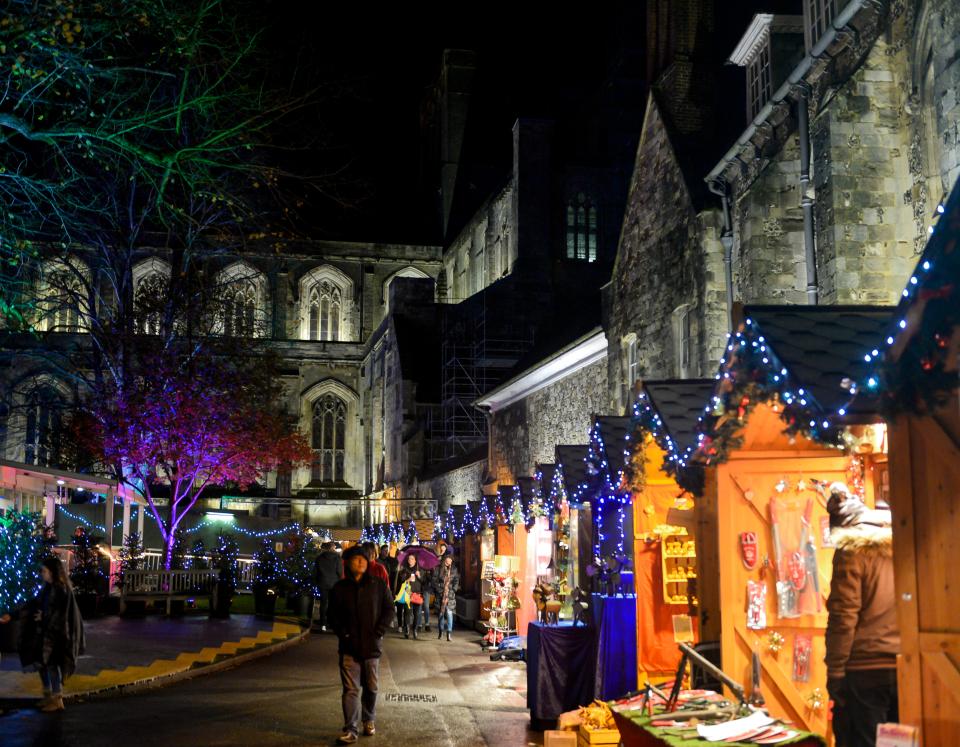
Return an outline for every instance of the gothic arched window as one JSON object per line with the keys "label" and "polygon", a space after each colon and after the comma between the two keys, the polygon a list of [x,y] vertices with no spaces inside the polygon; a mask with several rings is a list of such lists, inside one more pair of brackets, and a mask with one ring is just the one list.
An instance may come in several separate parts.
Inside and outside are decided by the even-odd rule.
{"label": "gothic arched window", "polygon": [[324,279],[311,288],[308,304],[309,312],[309,340],[338,340],[340,335],[340,324],[342,304],[342,293],[339,287]]}
{"label": "gothic arched window", "polygon": [[137,331],[142,334],[151,335],[161,335],[162,315],[167,289],[167,277],[160,272],[154,271],[141,278],[137,284],[134,299],[135,314]]}
{"label": "gothic arched window", "polygon": [[346,425],[346,404],[333,394],[326,394],[318,399],[313,405],[312,434],[311,444],[314,453],[311,478],[313,482],[326,483],[344,482],[345,429]]}
{"label": "gothic arched window", "polygon": [[575,199],[568,202],[566,210],[566,259],[594,262],[597,258],[597,243],[598,231],[597,212],[596,208],[585,194],[580,192]]}
{"label": "gothic arched window", "polygon": [[44,322],[43,328],[47,331],[62,332],[81,332],[83,317],[82,310],[86,308],[83,285],[79,276],[85,274],[82,269],[62,263],[57,263],[46,267],[42,283],[43,289],[40,294],[43,301],[41,306]]}
{"label": "gothic arched window", "polygon": [[225,335],[237,337],[250,337],[255,336],[257,311],[257,289],[253,282],[246,281],[235,283],[226,291],[224,301],[224,320],[223,329]]}
{"label": "gothic arched window", "polygon": [[25,432],[24,463],[45,466],[56,466],[59,458],[59,442],[61,431],[61,413],[62,403],[54,388],[42,384],[33,389],[28,396],[25,403]]}

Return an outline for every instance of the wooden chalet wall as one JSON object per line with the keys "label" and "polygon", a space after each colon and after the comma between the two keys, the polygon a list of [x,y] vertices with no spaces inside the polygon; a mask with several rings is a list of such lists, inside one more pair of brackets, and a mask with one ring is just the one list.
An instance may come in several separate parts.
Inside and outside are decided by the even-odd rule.
{"label": "wooden chalet wall", "polygon": [[[821,517],[826,516],[825,499],[814,490],[810,478],[829,482],[845,480],[847,460],[838,450],[826,448],[799,436],[792,440],[782,434],[784,423],[770,407],[762,404],[754,410],[742,432],[743,443],[725,462],[707,471],[716,475],[706,483],[710,492],[697,507],[705,513],[701,518],[701,533],[715,518],[716,570],[712,580],[718,590],[719,613],[706,607],[711,603],[707,588],[711,583],[707,556],[701,561],[701,599],[704,605],[705,629],[713,630],[719,617],[722,667],[726,673],[750,688],[752,652],[759,652],[761,665],[761,689],[770,712],[818,734],[828,734],[824,633],[827,621],[826,603],[832,571],[832,548],[823,548],[820,533]],[[776,572],[768,505],[773,496],[791,505],[801,513],[808,499],[814,499],[811,526],[819,574],[820,612],[784,620],[777,616]],[[747,581],[760,581],[764,557],[770,557],[771,567],[765,571],[767,626],[762,631],[747,628]],[[798,633],[812,636],[809,681],[793,681],[793,640]],[[741,532],[757,532],[759,560],[755,569],[749,571],[742,561],[738,544]],[[781,542],[785,550],[796,548],[799,523],[795,518],[791,531],[781,531]],[[784,641],[779,653],[772,653],[769,644],[772,630],[782,634]],[[817,688],[823,694],[823,706],[813,709],[809,699]],[[809,580],[803,593],[812,606],[817,595]],[[789,482],[789,489],[779,492],[776,486],[782,480]],[[805,484],[802,490],[796,486],[802,479]]]}
{"label": "wooden chalet wall", "polygon": [[927,747],[954,744],[960,731],[960,585],[956,582],[960,557],[960,405],[955,401],[932,417],[903,416],[890,424],[890,471],[897,598],[902,651],[898,667],[900,722],[920,727],[922,744]]}

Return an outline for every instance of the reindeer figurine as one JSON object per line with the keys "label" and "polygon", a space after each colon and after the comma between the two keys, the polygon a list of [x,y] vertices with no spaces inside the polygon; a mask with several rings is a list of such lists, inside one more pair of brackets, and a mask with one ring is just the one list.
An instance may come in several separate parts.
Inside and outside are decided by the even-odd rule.
{"label": "reindeer figurine", "polygon": [[587,627],[592,623],[591,614],[589,610],[589,595],[578,587],[576,587],[573,592],[572,609],[573,607],[573,626],[575,627],[580,623]]}
{"label": "reindeer figurine", "polygon": [[538,611],[540,622],[545,625],[554,624],[559,624],[559,613],[562,606],[562,602],[551,598],[554,592],[553,586],[545,582],[540,582],[533,590],[532,595]]}

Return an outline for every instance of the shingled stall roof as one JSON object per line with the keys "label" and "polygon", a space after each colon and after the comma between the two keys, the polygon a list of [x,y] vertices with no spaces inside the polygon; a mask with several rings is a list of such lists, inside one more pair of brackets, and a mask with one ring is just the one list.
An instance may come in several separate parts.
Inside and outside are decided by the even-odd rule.
{"label": "shingled stall roof", "polygon": [[557,469],[561,471],[563,483],[569,502],[574,503],[579,502],[579,496],[588,482],[588,473],[586,463],[589,447],[585,445],[557,445],[555,449]]}
{"label": "shingled stall roof", "polygon": [[652,433],[665,452],[670,453],[670,444],[682,451],[696,442],[698,425],[703,414],[705,404],[709,402],[716,384],[715,379],[667,379],[643,381],[641,397],[645,396],[654,413],[659,416],[661,423]]}
{"label": "shingled stall roof", "polygon": [[911,277],[907,280],[900,303],[889,320],[888,334],[884,342],[890,347],[883,357],[883,369],[873,373],[882,396],[881,406],[887,416],[906,410],[924,414],[947,403],[957,390],[959,384],[958,369],[960,362],[960,180],[957,180],[945,205],[938,208],[939,216],[923,253]]}
{"label": "shingled stall roof", "polygon": [[538,463],[535,470],[539,482],[540,491],[543,496],[547,496],[551,495],[555,475],[557,471],[557,465],[554,463]]}
{"label": "shingled stall roof", "polygon": [[883,342],[893,308],[889,306],[747,306],[745,310],[746,320],[756,326],[759,336],[765,340],[799,387],[810,393],[828,418],[844,408],[847,419],[855,419],[859,416],[873,417],[877,411],[876,399],[863,392],[851,406],[851,399],[861,382],[869,378],[869,362]]}
{"label": "shingled stall roof", "polygon": [[629,435],[632,430],[631,418],[618,416],[595,416],[590,435],[590,441],[587,459],[589,464],[588,473],[591,489],[616,490],[619,486],[623,470],[630,455],[623,453],[629,442]]}

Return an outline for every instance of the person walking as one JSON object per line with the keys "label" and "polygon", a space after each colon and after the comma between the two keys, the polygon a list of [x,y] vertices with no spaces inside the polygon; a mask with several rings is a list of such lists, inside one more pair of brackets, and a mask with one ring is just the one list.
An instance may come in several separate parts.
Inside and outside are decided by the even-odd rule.
{"label": "person walking", "polygon": [[[422,607],[423,621],[423,625],[425,632],[431,632],[430,621],[430,610],[432,602],[432,584],[426,583],[423,594],[424,600]],[[445,540],[439,539],[435,547],[434,552],[438,558],[443,558],[447,552],[447,545]]]}
{"label": "person walking", "polygon": [[327,618],[330,596],[333,586],[343,578],[343,564],[340,554],[336,552],[334,542],[326,542],[321,545],[321,551],[315,561],[315,583],[320,599],[318,621],[321,630],[325,632],[328,628]]}
{"label": "person walking", "polygon": [[456,606],[456,593],[459,587],[459,571],[453,563],[453,554],[448,552],[444,557],[440,564],[434,571],[432,578],[433,593],[438,601],[438,641],[442,636],[445,629],[447,642],[451,640],[454,613]]}
{"label": "person walking", "polygon": [[833,724],[837,747],[874,747],[878,723],[898,722],[898,703],[896,661],[900,646],[895,600],[891,515],[889,510],[870,509],[843,484],[836,483],[831,486],[827,507],[830,516],[831,538],[835,547],[826,634],[827,689],[833,702]]}
{"label": "person walking", "polygon": [[400,590],[396,598],[398,615],[398,622],[406,638],[410,638],[411,628],[414,640],[418,638],[418,629],[423,601],[423,592],[426,580],[415,555],[411,553],[405,557],[398,573],[398,583]]}
{"label": "person walking", "polygon": [[78,658],[85,651],[85,642],[83,621],[64,566],[57,556],[49,556],[42,559],[41,572],[44,584],[38,597],[27,604],[21,612],[22,625],[20,647],[20,659],[25,669],[34,668],[39,672],[44,696],[40,703],[40,711],[51,712],[63,710],[62,685],[75,671]]}
{"label": "person walking", "polygon": [[392,589],[390,577],[386,567],[377,562],[378,548],[374,542],[365,542],[360,546],[363,552],[368,561],[367,573],[381,579],[387,586],[388,590]]}
{"label": "person walking", "polygon": [[[380,556],[377,562],[386,569],[389,579],[389,587],[392,591],[398,589],[397,579],[398,561],[396,557],[390,554],[390,546],[384,544],[380,549]],[[396,627],[397,623],[396,620],[391,624],[391,628]],[[394,551],[396,546],[394,544]]]}
{"label": "person walking", "polygon": [[383,636],[394,616],[393,600],[385,582],[369,573],[367,557],[359,546],[344,552],[346,576],[336,583],[331,591],[328,620],[339,641],[339,664],[342,688],[343,731],[336,741],[341,745],[357,742],[361,719],[364,737],[376,734],[375,715]]}

